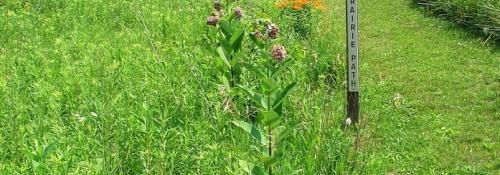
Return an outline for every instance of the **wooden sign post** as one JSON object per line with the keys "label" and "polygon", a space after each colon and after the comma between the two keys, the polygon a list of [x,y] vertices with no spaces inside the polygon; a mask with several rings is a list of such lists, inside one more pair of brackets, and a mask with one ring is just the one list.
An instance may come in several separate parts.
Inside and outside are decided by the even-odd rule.
{"label": "wooden sign post", "polygon": [[350,124],[350,122],[354,123],[358,122],[359,114],[359,92],[360,88],[359,77],[359,63],[358,65],[359,57],[359,51],[358,18],[358,0],[346,0],[346,21],[347,43],[347,100],[347,117],[346,121]]}

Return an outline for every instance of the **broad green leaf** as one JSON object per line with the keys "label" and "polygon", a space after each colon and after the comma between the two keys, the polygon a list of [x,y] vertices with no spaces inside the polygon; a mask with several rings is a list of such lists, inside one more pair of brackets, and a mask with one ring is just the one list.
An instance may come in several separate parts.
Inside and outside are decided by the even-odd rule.
{"label": "broad green leaf", "polygon": [[264,175],[266,174],[262,168],[253,164],[253,163],[248,162],[243,160],[239,160],[239,165],[242,170],[247,173],[251,175]]}
{"label": "broad green leaf", "polygon": [[231,68],[232,67],[234,67],[238,62],[241,57],[237,56],[234,56],[230,61]]}
{"label": "broad green leaf", "polygon": [[236,29],[231,35],[231,39],[230,37],[229,43],[232,45],[234,45],[238,39],[239,38],[244,35],[244,30],[243,28],[240,28]]}
{"label": "broad green leaf", "polygon": [[252,170],[251,174],[254,175],[265,175],[266,173],[265,174],[264,169],[258,166],[254,166],[252,169]]}
{"label": "broad green leaf", "polygon": [[276,99],[273,104],[273,109],[277,107],[278,105],[282,103],[285,97],[289,94],[290,90],[291,90],[298,84],[295,82],[293,83],[292,83],[286,87]]}
{"label": "broad green leaf", "polygon": [[244,34],[240,36],[233,45],[233,48],[234,52],[239,52],[241,50],[242,46],[242,45],[244,38],[245,35]]}
{"label": "broad green leaf", "polygon": [[233,52],[233,48],[229,41],[227,40],[223,37],[219,37],[219,42],[222,47],[223,45],[223,47],[225,50],[227,54],[231,54]]}
{"label": "broad green leaf", "polygon": [[231,34],[233,33],[233,30],[229,22],[225,21],[226,20],[221,20],[220,22],[219,20],[219,25],[222,33],[223,33],[226,38],[231,38]]}
{"label": "broad green leaf", "polygon": [[248,96],[257,103],[263,108],[267,109],[268,107],[268,103],[266,98],[263,98],[262,94],[254,92],[254,91],[247,87],[246,86],[238,85],[239,88]]}
{"label": "broad green leaf", "polygon": [[243,28],[239,28],[238,30],[234,31],[232,35],[230,41],[231,46],[232,44],[232,50],[233,48],[234,52],[238,52],[241,48],[242,44],[245,34]]}
{"label": "broad green leaf", "polygon": [[44,148],[43,153],[41,157],[41,161],[43,161],[47,159],[47,157],[55,151],[57,147],[57,144],[56,143],[52,143],[50,144]]}
{"label": "broad green leaf", "polygon": [[280,94],[280,90],[279,86],[275,85],[277,86],[271,87],[273,88],[268,90],[268,91],[270,95],[270,99],[273,103]]}
{"label": "broad green leaf", "polygon": [[219,56],[226,65],[227,66],[230,68],[231,66],[228,60],[228,55],[224,48],[220,46],[217,49],[217,51],[219,55]]}
{"label": "broad green leaf", "polygon": [[243,121],[233,121],[233,124],[238,127],[242,129],[246,132],[248,133],[254,138],[262,144],[265,145],[267,144],[267,142],[266,138],[259,129],[254,126],[253,125]]}
{"label": "broad green leaf", "polygon": [[254,99],[255,93],[255,92],[248,87],[242,85],[238,85],[238,86],[242,91],[243,89],[243,92],[253,99]]}
{"label": "broad green leaf", "polygon": [[275,137],[276,144],[278,144],[282,142],[284,140],[290,135],[293,130],[293,127],[290,127],[280,126],[276,128],[272,131],[274,137]]}
{"label": "broad green leaf", "polygon": [[283,115],[283,103],[280,103],[280,104],[276,106],[273,110],[274,111],[281,116]]}
{"label": "broad green leaf", "polygon": [[258,118],[257,118],[259,122],[267,126],[272,125],[273,125],[272,127],[280,123],[279,122],[280,117],[276,112],[272,111],[262,111],[260,112],[259,113]]}
{"label": "broad green leaf", "polygon": [[229,91],[230,93],[231,88],[228,78],[225,76],[220,76],[220,78],[222,82],[222,83],[226,89],[228,93]]}
{"label": "broad green leaf", "polygon": [[268,167],[272,165],[277,162],[280,157],[282,157],[283,153],[277,150],[272,154],[274,155],[270,156],[265,156],[261,157],[261,161],[262,161],[265,167]]}
{"label": "broad green leaf", "polygon": [[255,101],[261,105],[261,107],[267,110],[269,108],[268,105],[269,103],[267,98],[261,94],[259,93],[255,93],[254,97]]}
{"label": "broad green leaf", "polygon": [[268,78],[264,78],[263,80],[262,78],[263,87],[267,90],[271,91],[275,86],[276,88],[276,84],[273,82],[274,81]]}

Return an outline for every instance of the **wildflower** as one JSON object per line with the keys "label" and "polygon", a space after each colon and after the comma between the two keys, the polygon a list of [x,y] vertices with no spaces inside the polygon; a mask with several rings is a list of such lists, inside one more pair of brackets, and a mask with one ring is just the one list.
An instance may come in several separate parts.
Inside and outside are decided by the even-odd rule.
{"label": "wildflower", "polygon": [[351,118],[347,118],[345,121],[345,125],[347,125],[348,126],[352,124]]}
{"label": "wildflower", "polygon": [[85,117],[81,116],[78,118],[79,123],[80,122],[83,122],[87,119]]}
{"label": "wildflower", "polygon": [[282,45],[277,45],[273,46],[273,47],[271,51],[272,56],[276,61],[281,62],[286,58],[287,54],[287,53],[284,46]]}
{"label": "wildflower", "polygon": [[79,114],[74,114],[74,115],[76,118],[78,122],[84,122],[86,119],[87,118]]}
{"label": "wildflower", "polygon": [[279,1],[274,5],[278,8],[283,9],[287,7],[288,5],[289,7],[290,2],[287,0],[281,0],[283,1]]}
{"label": "wildflower", "polygon": [[207,18],[207,25],[215,26],[217,25],[219,21],[219,17],[217,16],[211,16]]}
{"label": "wildflower", "polygon": [[307,0],[297,0],[293,6],[292,9],[297,10],[301,10],[310,2]]}
{"label": "wildflower", "polygon": [[282,9],[290,8],[297,11],[302,10],[306,7],[309,6],[319,10],[325,10],[325,8],[324,4],[322,0],[280,0],[282,1],[278,1],[275,5],[277,8]]}
{"label": "wildflower", "polygon": [[251,33],[255,38],[260,39],[264,38],[261,32],[257,30]]}
{"label": "wildflower", "polygon": [[312,2],[313,6],[314,7],[319,10],[323,10],[323,12],[326,8],[321,0],[316,0]]}
{"label": "wildflower", "polygon": [[236,7],[234,11],[236,15],[236,18],[241,19],[239,18],[243,17],[244,14],[242,8],[240,7]]}
{"label": "wildflower", "polygon": [[267,33],[268,37],[272,39],[276,39],[279,33],[279,28],[274,24],[269,24],[267,27]]}
{"label": "wildflower", "polygon": [[222,9],[222,4],[220,0],[214,0],[214,7],[217,11],[221,11]]}

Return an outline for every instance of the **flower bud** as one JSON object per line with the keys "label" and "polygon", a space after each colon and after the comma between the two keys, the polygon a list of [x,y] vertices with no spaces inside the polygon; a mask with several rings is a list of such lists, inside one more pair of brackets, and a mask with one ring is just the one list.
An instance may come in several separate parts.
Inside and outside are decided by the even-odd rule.
{"label": "flower bud", "polygon": [[272,39],[276,39],[279,33],[279,28],[274,24],[269,24],[267,27],[267,33],[268,37]]}
{"label": "flower bud", "polygon": [[236,7],[234,11],[237,19],[239,19],[244,16],[243,9],[240,7]]}
{"label": "flower bud", "polygon": [[255,38],[260,39],[264,38],[264,37],[260,31],[257,30],[251,33]]}
{"label": "flower bud", "polygon": [[218,10],[216,11],[221,11],[222,9],[222,4],[220,0],[214,0],[214,9]]}
{"label": "flower bud", "polygon": [[215,26],[217,25],[219,21],[219,17],[217,16],[211,16],[207,18],[207,25]]}
{"label": "flower bud", "polygon": [[287,54],[287,53],[284,46],[282,45],[274,45],[271,51],[272,56],[277,62],[281,62],[286,58]]}

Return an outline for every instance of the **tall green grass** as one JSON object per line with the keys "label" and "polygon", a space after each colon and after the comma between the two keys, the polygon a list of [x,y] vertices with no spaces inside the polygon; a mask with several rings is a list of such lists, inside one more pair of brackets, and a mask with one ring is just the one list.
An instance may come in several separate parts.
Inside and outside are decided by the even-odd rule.
{"label": "tall green grass", "polygon": [[486,35],[494,40],[498,41],[500,38],[500,1],[496,0],[413,0],[418,4],[427,8],[432,12],[436,14],[468,27]]}
{"label": "tall green grass", "polygon": [[[0,174],[224,174],[233,174],[239,160],[248,157],[250,139],[229,122],[244,116],[232,116],[222,111],[223,99],[219,94],[213,67],[215,59],[208,36],[205,21],[212,8],[210,0],[153,0],[149,1],[95,0],[82,1],[78,0],[5,0],[0,3],[0,94]],[[285,148],[283,164],[277,169],[285,173],[289,170],[301,170],[305,173],[333,174],[346,171],[349,150],[352,143],[349,135],[341,131],[339,122],[343,117],[343,103],[342,80],[335,78],[344,67],[334,60],[343,51],[340,36],[342,22],[335,22],[330,13],[325,13],[321,21],[314,30],[309,41],[304,41],[290,37],[283,41],[295,62],[283,82],[300,81],[292,97],[286,102],[285,109],[289,121],[298,124]],[[271,0],[255,1],[240,1],[242,6],[276,19],[280,26],[292,25],[284,20],[280,20]]]}

